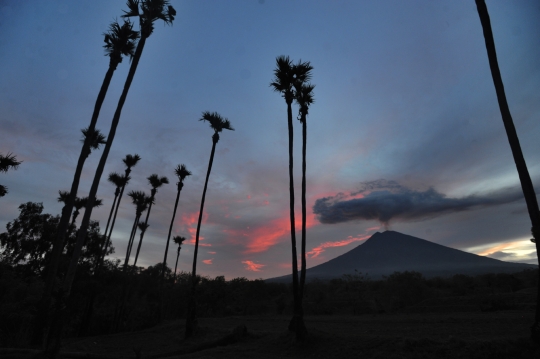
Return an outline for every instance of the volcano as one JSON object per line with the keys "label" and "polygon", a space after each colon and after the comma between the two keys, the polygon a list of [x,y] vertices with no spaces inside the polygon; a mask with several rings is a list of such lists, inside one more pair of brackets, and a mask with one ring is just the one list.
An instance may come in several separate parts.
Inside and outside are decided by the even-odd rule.
{"label": "volcano", "polygon": [[[531,264],[506,262],[454,249],[412,236],[393,231],[386,231],[381,233],[377,232],[362,244],[342,255],[322,264],[306,269],[306,280],[310,281],[315,279],[326,280],[340,278],[345,274],[354,274],[355,270],[373,279],[379,279],[395,272],[414,271],[422,273],[427,278],[439,276],[446,277],[458,274],[474,275],[490,273],[512,273],[527,269],[533,269],[539,267]],[[272,282],[290,282],[292,275],[267,279]]]}

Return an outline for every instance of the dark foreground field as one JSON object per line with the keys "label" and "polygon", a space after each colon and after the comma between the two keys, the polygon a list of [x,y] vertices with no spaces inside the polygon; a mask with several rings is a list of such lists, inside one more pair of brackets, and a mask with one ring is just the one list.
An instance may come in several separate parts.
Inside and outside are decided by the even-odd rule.
{"label": "dark foreground field", "polygon": [[[211,318],[199,319],[200,329],[195,339],[183,340],[183,321],[174,321],[143,331],[65,341],[62,351],[66,358],[87,357],[136,358],[135,350],[140,350],[141,358],[277,358],[285,357],[314,358],[468,358],[540,358],[540,350],[532,346],[528,339],[528,330],[534,314],[530,311],[506,311],[486,313],[467,313],[387,314],[351,316],[310,316],[305,319],[310,334],[307,342],[300,344],[295,342],[294,335],[286,331],[289,316],[262,316]],[[245,325],[248,332],[244,335],[237,335],[238,342],[223,346],[224,338],[229,337],[233,329],[240,325]]]}

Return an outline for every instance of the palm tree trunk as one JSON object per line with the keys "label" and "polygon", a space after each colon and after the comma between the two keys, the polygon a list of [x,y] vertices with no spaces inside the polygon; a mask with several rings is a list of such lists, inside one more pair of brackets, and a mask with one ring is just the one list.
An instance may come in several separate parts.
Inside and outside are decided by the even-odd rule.
{"label": "palm tree trunk", "polygon": [[176,278],[177,271],[177,267],[180,253],[181,249],[181,247],[178,247],[177,253],[177,257],[176,260],[174,274]]}
{"label": "palm tree trunk", "polygon": [[[162,283],[164,279],[165,267],[167,259],[169,244],[175,217],[179,201],[181,191],[183,187],[183,183],[182,182],[178,182],[177,189],[177,194],[172,218],[169,229],[168,234],[165,251],[163,262],[164,266],[163,264],[161,275],[161,281]],[[175,271],[176,273],[176,268]]]}
{"label": "palm tree trunk", "polygon": [[141,247],[144,235],[146,231],[149,217],[152,206],[152,204],[154,196],[152,196],[150,202],[149,206],[145,220],[145,229],[143,230],[141,230],[140,240],[138,245],[134,262],[133,266],[135,267],[137,262]]}
{"label": "palm tree trunk", "polygon": [[136,234],[137,227],[139,220],[139,216],[137,215],[134,221],[134,222],[128,243],[128,245],[126,251],[126,255],[124,265],[124,271],[126,271],[130,256],[134,238]]}
{"label": "palm tree trunk", "polygon": [[[535,192],[527,167],[520,145],[516,130],[510,113],[498,64],[493,36],[488,12],[484,0],[476,0],[477,7],[483,30],[490,67],[500,109],[503,121],[516,166],[524,195],[532,227],[532,234],[535,240],[538,260],[540,265],[540,212]],[[534,340],[540,342],[540,279],[538,282],[535,321],[531,329],[531,335]]]}
{"label": "palm tree trunk", "polygon": [[[183,184],[180,180],[177,185],[177,194],[171,222],[169,229],[168,234],[165,251],[161,273],[159,291],[160,297],[159,318],[160,323],[163,318],[163,286],[165,273],[166,263],[171,234],[178,205],[181,191],[183,187]],[[176,267],[175,270],[176,273]]]}
{"label": "palm tree trunk", "polygon": [[[55,280],[62,252],[66,232],[76,196],[84,163],[87,157],[90,146],[88,136],[83,145],[78,161],[72,184],[69,198],[62,210],[61,218],[58,227],[56,236],[48,265],[44,291],[38,306],[37,314],[34,320],[33,331],[31,341],[33,345],[43,345],[44,332],[48,319],[48,314]],[[105,97],[113,75],[119,62],[110,62],[108,69],[97,97],[90,124],[88,128],[89,133],[93,132]]]}
{"label": "palm tree trunk", "polygon": [[188,338],[192,336],[197,328],[196,307],[195,294],[197,282],[196,281],[196,269],[198,249],[200,231],[207,188],[209,178],[213,162],[216,144],[219,140],[219,136],[216,131],[212,137],[213,143],[209,163],[204,187],[203,191],[197,228],[192,270],[191,285],[191,291],[188,306],[188,314],[186,320],[185,338]]}
{"label": "palm tree trunk", "polygon": [[302,115],[303,119],[302,124],[303,139],[302,152],[302,232],[301,255],[301,267],[300,282],[299,299],[302,303],[306,274],[306,158],[307,136],[307,129],[306,116]]}
{"label": "palm tree trunk", "polygon": [[[146,37],[141,36],[137,46],[123,90],[115,113],[112,121],[110,131],[92,184],[87,203],[88,207],[84,214],[73,253],[68,270],[63,283],[63,288],[62,295],[69,297],[72,284],[83,244],[86,237],[92,211],[100,181],[115,135],[120,118],[122,109],[125,101],[145,44]],[[58,353],[60,342],[60,335],[63,324],[63,316],[65,313],[65,308],[57,314],[60,320],[58,320],[59,326],[51,339],[47,344],[47,351],[53,353]]]}
{"label": "palm tree trunk", "polygon": [[299,295],[298,270],[297,255],[295,229],[295,220],[294,205],[295,201],[294,194],[293,158],[293,127],[291,102],[287,101],[288,132],[289,136],[289,181],[290,203],[290,216],[291,236],[292,258],[292,269],[293,291],[294,304],[293,311],[293,317],[289,324],[289,330],[296,332],[298,340],[301,336],[303,323],[300,316],[302,310]]}
{"label": "palm tree trunk", "polygon": [[[105,233],[107,237],[104,247],[102,247],[101,252],[101,259],[100,263],[103,263],[106,252],[105,252],[109,245],[111,241],[111,237],[118,211],[120,204],[126,185],[123,185],[120,192],[116,206],[110,230],[107,236],[107,232]],[[126,179],[131,171],[127,168],[125,172],[126,174]]]}

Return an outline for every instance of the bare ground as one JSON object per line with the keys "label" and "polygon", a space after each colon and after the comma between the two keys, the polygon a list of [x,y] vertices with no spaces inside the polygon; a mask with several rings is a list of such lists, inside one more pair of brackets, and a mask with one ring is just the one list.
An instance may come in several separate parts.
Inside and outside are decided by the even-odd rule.
{"label": "bare ground", "polygon": [[[356,316],[314,316],[305,318],[309,334],[305,342],[297,343],[293,334],[286,331],[289,316],[263,316],[212,318],[199,319],[200,329],[195,337],[188,340],[183,339],[184,321],[168,322],[154,328],[137,332],[70,340],[66,341],[62,349],[63,353],[83,353],[114,358],[136,358],[135,351],[140,351],[142,358],[329,358],[480,358],[540,358],[540,349],[532,345],[528,339],[533,317],[532,311],[503,311],[488,313],[446,313],[366,315]],[[231,339],[231,331],[240,325],[246,325],[247,335],[236,337],[237,342],[227,345],[227,338]]]}

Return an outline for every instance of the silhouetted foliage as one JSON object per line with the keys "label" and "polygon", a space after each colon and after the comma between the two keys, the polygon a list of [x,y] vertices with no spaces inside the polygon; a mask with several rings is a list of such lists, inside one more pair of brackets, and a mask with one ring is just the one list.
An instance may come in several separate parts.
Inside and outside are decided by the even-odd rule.
{"label": "silhouetted foliage", "polygon": [[[23,161],[17,161],[16,156],[11,153],[6,154],[8,155],[4,155],[0,154],[0,173],[2,172],[6,173],[8,170],[12,169],[16,170],[18,167],[22,162]],[[4,185],[0,185],[0,197],[1,197],[5,196],[8,192],[8,188]]]}

